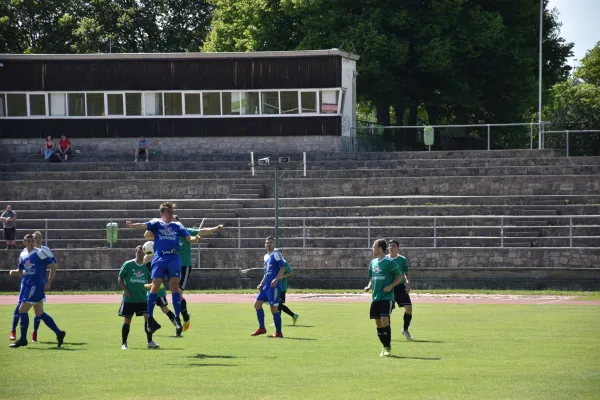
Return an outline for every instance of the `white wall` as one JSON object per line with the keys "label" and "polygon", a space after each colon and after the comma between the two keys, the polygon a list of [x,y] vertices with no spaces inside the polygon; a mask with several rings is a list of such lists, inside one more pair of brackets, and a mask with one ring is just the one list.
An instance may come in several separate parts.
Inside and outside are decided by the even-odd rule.
{"label": "white wall", "polygon": [[345,90],[342,118],[342,136],[352,136],[352,127],[356,126],[356,83],[355,79],[356,69],[356,61],[345,58],[342,58],[342,86]]}

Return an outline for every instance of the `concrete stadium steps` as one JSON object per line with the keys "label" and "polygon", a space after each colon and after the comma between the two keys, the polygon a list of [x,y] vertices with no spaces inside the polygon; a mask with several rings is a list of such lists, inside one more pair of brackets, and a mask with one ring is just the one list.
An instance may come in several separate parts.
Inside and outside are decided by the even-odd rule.
{"label": "concrete stadium steps", "polygon": [[[471,167],[465,168],[448,167],[430,168],[415,168],[399,167],[392,169],[374,169],[316,170],[307,170],[307,178],[363,178],[387,176],[392,177],[464,176],[553,175],[600,175],[600,164],[593,165],[537,166]],[[48,180],[129,180],[141,179],[148,180],[184,179],[238,179],[265,180],[272,179],[273,172],[258,171],[257,176],[252,176],[250,171],[130,171],[125,170],[121,171],[64,171],[6,172],[0,173],[0,180],[11,181]],[[285,175],[285,179],[304,179],[304,177],[296,171],[291,171]],[[234,187],[230,196],[237,196],[236,187]]]}
{"label": "concrete stadium steps", "polygon": [[[64,239],[51,238],[48,234],[50,238],[47,243],[50,248],[55,249],[61,249],[84,248],[88,249],[99,248],[109,248],[110,244],[105,238],[89,239],[76,238]],[[133,249],[138,245],[142,245],[146,240],[142,237],[135,239],[119,239],[112,244],[113,248],[128,248]],[[207,248],[211,245],[209,242],[203,240],[200,244],[200,247]],[[193,247],[198,247],[195,243]]]}
{"label": "concrete stadium steps", "polygon": [[[520,175],[520,176],[444,177],[388,177],[366,178],[310,178],[296,179],[284,178],[279,181],[279,198],[313,197],[430,195],[446,196],[503,195],[597,195],[600,191],[600,180],[598,175]],[[5,201],[16,199],[59,200],[65,199],[74,200],[116,199],[125,198],[136,200],[143,200],[151,198],[206,199],[216,199],[230,196],[233,186],[240,181],[231,179],[209,180],[204,179],[172,180],[141,180],[95,181],[71,180],[17,181],[0,181],[0,200]],[[274,181],[263,181],[263,196],[269,198],[274,198]],[[246,179],[245,183],[262,183],[259,180],[255,182]]]}

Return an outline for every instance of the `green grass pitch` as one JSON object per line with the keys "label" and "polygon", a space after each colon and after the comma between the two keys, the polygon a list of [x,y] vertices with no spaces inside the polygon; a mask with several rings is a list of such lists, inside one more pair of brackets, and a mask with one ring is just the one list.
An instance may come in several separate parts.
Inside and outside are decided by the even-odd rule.
{"label": "green grass pitch", "polygon": [[[455,305],[415,304],[415,315],[410,329],[415,342],[407,342],[401,334],[402,312],[397,309],[392,320],[392,358],[379,357],[381,346],[377,338],[374,322],[368,320],[368,303],[289,303],[290,307],[301,316],[296,327],[291,326],[291,319],[284,314],[284,340],[249,336],[257,326],[252,304],[189,304],[193,324],[181,339],[174,337],[174,329],[163,314],[156,315],[163,328],[154,335],[162,349],[146,350],[142,318],[134,318],[129,339],[130,350],[121,350],[121,318],[117,317],[118,305],[46,305],[46,310],[67,333],[64,349],[55,349],[55,336],[42,324],[38,343],[17,349],[8,349],[8,334],[13,307],[0,306],[0,313],[5,329],[5,345],[1,347],[0,399],[68,399],[72,398],[185,399],[400,399],[600,399],[600,308],[596,306],[522,305]],[[273,331],[269,312],[265,306],[268,331]]]}

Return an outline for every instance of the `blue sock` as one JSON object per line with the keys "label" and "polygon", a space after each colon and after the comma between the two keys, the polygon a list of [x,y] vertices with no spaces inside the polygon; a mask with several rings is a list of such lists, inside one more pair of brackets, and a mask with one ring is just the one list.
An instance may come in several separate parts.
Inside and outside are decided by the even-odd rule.
{"label": "blue sock", "polygon": [[34,321],[33,330],[34,333],[37,333],[38,330],[41,322],[43,318],[35,316],[37,317],[34,317]]}
{"label": "blue sock", "polygon": [[149,318],[153,318],[153,312],[156,304],[157,298],[158,297],[157,294],[149,293],[148,296],[147,304],[148,312],[148,316]]}
{"label": "blue sock", "polygon": [[276,332],[281,333],[282,325],[281,313],[279,312],[275,312],[277,313],[273,313],[273,318],[276,330]]}
{"label": "blue sock", "polygon": [[179,318],[181,311],[181,294],[178,292],[174,292],[176,293],[172,293],[172,301],[175,314],[175,318]]}
{"label": "blue sock", "polygon": [[57,326],[53,318],[46,313],[43,313],[40,317],[41,320],[57,335],[61,332],[60,330]]}
{"label": "blue sock", "polygon": [[12,327],[11,331],[16,331],[17,326],[19,322],[20,315],[19,313],[19,309],[21,305],[21,303],[18,303],[14,311],[13,316]]}
{"label": "blue sock", "polygon": [[256,310],[257,317],[259,324],[259,328],[261,329],[265,329],[264,320],[264,311],[261,307],[261,309]]}
{"label": "blue sock", "polygon": [[20,313],[20,331],[21,329],[20,336],[20,340],[25,342],[27,333],[29,322],[29,320],[28,313]]}

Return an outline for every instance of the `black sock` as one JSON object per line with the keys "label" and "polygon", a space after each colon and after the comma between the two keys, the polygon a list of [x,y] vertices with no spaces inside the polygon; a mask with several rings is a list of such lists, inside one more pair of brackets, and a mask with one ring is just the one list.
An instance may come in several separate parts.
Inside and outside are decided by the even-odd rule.
{"label": "black sock", "polygon": [[412,319],[412,314],[407,314],[405,311],[404,316],[404,323],[403,328],[404,330],[408,330],[408,328]]}
{"label": "black sock", "polygon": [[187,311],[187,303],[185,299],[183,297],[181,300],[181,315],[182,315],[184,320],[188,320],[189,319],[189,315]]}
{"label": "black sock", "polygon": [[391,326],[388,325],[388,326],[380,329],[382,329],[382,335],[383,339],[382,342],[385,348],[386,347],[391,347]]}
{"label": "black sock", "polygon": [[152,341],[152,333],[149,333],[145,328],[144,326],[144,332],[145,332],[147,337],[147,341],[148,343]]}
{"label": "black sock", "polygon": [[386,346],[385,341],[383,336],[383,332],[385,328],[377,328],[377,331],[378,337],[380,341],[384,347]]}
{"label": "black sock", "polygon": [[172,323],[174,323],[175,319],[175,317],[174,313],[170,310],[169,310],[166,315],[167,315],[167,316]]}
{"label": "black sock", "polygon": [[284,304],[279,304],[279,311],[283,311],[284,312],[288,315],[292,317],[294,317],[294,313]]}
{"label": "black sock", "polygon": [[127,343],[127,339],[129,334],[130,329],[130,325],[126,324],[123,324],[122,329],[122,342],[123,344]]}

